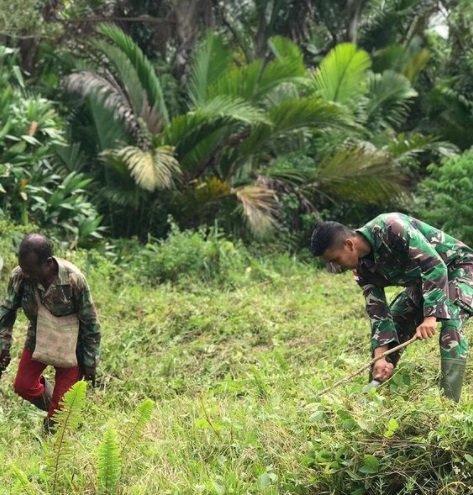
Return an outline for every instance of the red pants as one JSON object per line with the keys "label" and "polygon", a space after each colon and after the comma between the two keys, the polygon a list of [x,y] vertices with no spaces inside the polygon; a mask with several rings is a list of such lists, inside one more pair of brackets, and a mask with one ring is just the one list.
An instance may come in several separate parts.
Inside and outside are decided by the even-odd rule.
{"label": "red pants", "polygon": [[[41,380],[43,371],[48,365],[32,359],[32,352],[25,348],[23,351],[14,383],[14,389],[17,394],[27,400],[35,399],[42,396],[44,391],[44,386]],[[49,417],[53,415],[55,410],[59,408],[58,405],[64,395],[80,378],[80,367],[73,367],[71,368],[55,368],[55,386],[53,392],[51,403],[48,413]]]}

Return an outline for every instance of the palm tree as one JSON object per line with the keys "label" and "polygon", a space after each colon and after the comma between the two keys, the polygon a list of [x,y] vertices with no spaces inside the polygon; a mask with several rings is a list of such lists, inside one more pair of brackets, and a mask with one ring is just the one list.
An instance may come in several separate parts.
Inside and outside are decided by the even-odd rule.
{"label": "palm tree", "polygon": [[[340,45],[327,56],[313,75],[306,69],[300,49],[287,39],[276,37],[269,40],[273,56],[270,60],[257,59],[250,63],[237,64],[232,53],[217,36],[208,33],[194,54],[190,77],[186,89],[187,111],[169,116],[159,79],[153,68],[136,44],[117,27],[106,25],[98,28],[103,38],[94,42],[95,51],[105,67],[100,71],[83,71],[70,75],[66,80],[66,88],[87,97],[91,107],[98,149],[108,175],[103,194],[115,203],[128,203],[129,213],[136,220],[136,213],[154,215],[150,205],[171,203],[178,214],[186,211],[186,204],[193,204],[192,213],[222,206],[232,219],[236,211],[240,212],[254,232],[262,232],[277,222],[279,203],[275,180],[299,187],[309,194],[319,191],[341,197],[352,196],[370,201],[382,201],[401,191],[400,173],[388,150],[378,149],[367,141],[372,134],[373,121],[385,129],[404,115],[407,103],[415,94],[404,76],[388,72],[377,76],[369,72],[371,61],[366,53],[349,44]],[[314,159],[312,169],[281,172],[278,167],[281,158],[296,151],[307,153]],[[329,140],[341,148],[335,154]],[[312,143],[323,143],[314,153]]]}

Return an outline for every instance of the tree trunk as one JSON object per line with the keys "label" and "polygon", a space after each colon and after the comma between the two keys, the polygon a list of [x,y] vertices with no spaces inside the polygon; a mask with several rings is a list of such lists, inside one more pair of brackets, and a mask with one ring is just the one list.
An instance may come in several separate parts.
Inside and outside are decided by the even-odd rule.
{"label": "tree trunk", "polygon": [[358,26],[360,18],[361,11],[364,1],[362,0],[347,0],[346,9],[348,20],[347,25],[346,36],[346,40],[352,43],[356,43],[357,39],[358,30]]}
{"label": "tree trunk", "polygon": [[[33,74],[36,62],[36,57],[39,44],[41,40],[38,36],[33,38],[21,39],[19,43],[19,50],[22,69],[29,74]],[[45,24],[55,21],[57,18],[57,14],[62,4],[61,0],[48,0],[44,5],[41,11],[41,16]]]}
{"label": "tree trunk", "polygon": [[175,59],[177,76],[183,83],[187,76],[189,68],[189,63],[193,49],[194,49],[200,33],[200,25],[202,24],[208,29],[215,25],[215,21],[211,2],[208,0],[172,0],[173,11],[176,22],[177,44],[176,55]]}

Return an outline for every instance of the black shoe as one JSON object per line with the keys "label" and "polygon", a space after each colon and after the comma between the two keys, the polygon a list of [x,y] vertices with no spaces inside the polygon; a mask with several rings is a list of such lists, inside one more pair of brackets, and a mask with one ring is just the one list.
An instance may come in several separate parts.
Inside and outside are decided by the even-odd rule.
{"label": "black shoe", "polygon": [[47,416],[44,420],[43,423],[43,429],[45,434],[53,434],[56,432],[57,428],[57,422],[52,418]]}
{"label": "black shoe", "polygon": [[51,402],[53,390],[51,384],[43,377],[39,380],[41,380],[44,385],[44,390],[43,395],[30,401],[34,405],[38,408],[43,411],[48,412]]}

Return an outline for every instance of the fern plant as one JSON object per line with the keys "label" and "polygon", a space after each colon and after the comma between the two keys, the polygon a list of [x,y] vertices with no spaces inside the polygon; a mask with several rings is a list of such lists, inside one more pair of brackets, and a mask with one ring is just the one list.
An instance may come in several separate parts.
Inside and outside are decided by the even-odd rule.
{"label": "fern plant", "polygon": [[51,485],[51,494],[57,493],[58,486],[60,478],[65,478],[68,467],[72,464],[71,460],[76,446],[72,441],[72,434],[76,431],[80,424],[86,397],[87,385],[86,381],[79,381],[65,394],[62,403],[62,408],[56,412],[53,418],[57,426],[56,434],[51,439],[52,444],[49,453],[49,465]]}
{"label": "fern plant", "polygon": [[125,430],[120,442],[114,428],[109,428],[105,433],[98,450],[97,479],[98,493],[101,495],[110,495],[118,493],[120,480],[125,470],[125,462],[127,457],[138,444],[142,436],[143,432],[151,417],[154,406],[154,401],[147,399],[138,406],[133,419]]}
{"label": "fern plant", "polygon": [[121,473],[121,454],[116,433],[111,427],[105,433],[98,450],[98,473],[97,477],[98,493],[102,495],[108,495],[116,493],[117,488]]}
{"label": "fern plant", "polygon": [[135,413],[135,417],[125,430],[122,437],[121,446],[122,458],[125,464],[126,459],[130,452],[138,443],[146,426],[149,422],[154,408],[154,402],[150,399],[145,399],[138,407]]}

